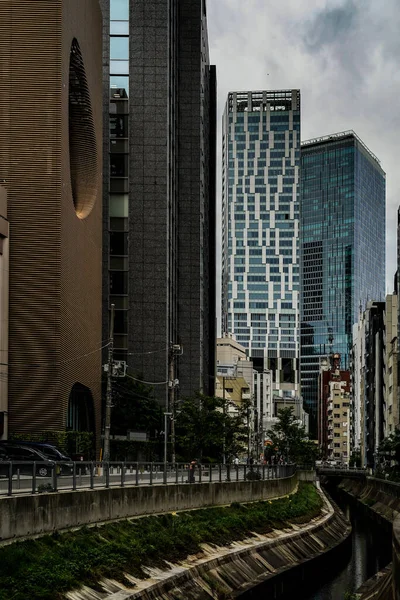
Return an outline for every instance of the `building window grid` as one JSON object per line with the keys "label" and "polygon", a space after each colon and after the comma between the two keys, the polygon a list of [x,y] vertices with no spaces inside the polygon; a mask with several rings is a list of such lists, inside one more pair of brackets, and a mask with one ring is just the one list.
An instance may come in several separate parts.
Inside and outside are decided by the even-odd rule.
{"label": "building window grid", "polygon": [[128,144],[123,141],[128,139],[128,107],[129,87],[129,0],[110,0],[110,89],[111,103],[115,104],[115,108],[110,114],[110,164],[109,229],[110,233],[109,284],[110,304],[115,303],[115,346],[117,355],[124,357],[127,350],[128,318],[128,294],[129,278],[127,273],[129,260],[128,253],[127,233],[129,226],[128,215],[129,207],[128,184],[129,169],[128,162]]}
{"label": "building window grid", "polygon": [[[255,218],[255,211],[256,211],[253,191],[256,195],[258,192],[265,193],[266,184],[263,180],[263,189],[257,190],[257,184],[260,185],[262,181],[257,181],[254,177],[254,189],[251,189],[252,181],[250,177],[243,177],[245,170],[244,152],[239,151],[236,156],[239,169],[239,174],[244,178],[236,177],[231,177],[228,189],[228,196],[232,196],[234,185],[236,188],[236,195],[237,199],[234,216],[230,212],[228,227],[229,231],[227,235],[232,236],[232,220],[234,220],[236,227],[236,233],[241,232],[237,227],[237,221],[250,219],[249,226],[256,223],[257,229],[261,223],[261,227],[268,229],[271,224]],[[279,291],[274,296],[274,307],[276,310],[278,299],[282,301],[281,287],[285,281],[288,281],[288,271],[287,267],[281,270],[277,269],[277,275],[270,275],[274,272],[271,266],[267,280],[270,282],[280,283]],[[276,207],[277,211],[276,216],[284,221],[288,219],[288,213],[281,214],[279,210],[287,211],[291,208],[283,202],[282,193],[280,193],[281,204]],[[284,253],[292,258],[287,259],[288,264],[296,262],[297,258],[293,253],[293,249],[280,251],[285,242],[280,244],[280,248],[276,247],[275,253]],[[256,276],[250,275],[252,266],[256,261],[250,258],[248,266],[241,271],[247,275],[247,282],[257,281]],[[266,137],[260,141],[260,151],[258,161],[265,161],[266,165],[267,155],[267,143],[263,146],[263,141],[268,142]],[[254,141],[250,141],[247,154],[248,159],[247,166],[253,168],[253,149],[255,152],[255,146]],[[263,256],[260,251],[263,247],[267,250],[266,241],[260,240],[259,249],[249,250],[247,256]],[[292,216],[295,220],[299,218],[298,203],[298,190],[296,190],[296,202],[292,203],[294,208]],[[275,153],[279,160],[279,167],[282,167],[282,159],[284,155],[284,144],[282,143],[279,148],[279,153]],[[299,282],[299,270],[293,274],[292,281],[294,289],[298,288]],[[287,182],[293,185],[294,181],[294,168],[288,167],[290,177]],[[270,186],[270,191],[277,192],[278,185],[272,186],[270,185],[277,180],[277,178],[268,178]],[[243,276],[239,276],[237,282],[239,290],[244,288]],[[251,286],[247,285],[247,289],[253,290],[250,294],[255,292],[258,286]],[[277,175],[281,170],[269,168],[269,174],[272,175],[275,170]],[[257,303],[252,303],[260,307],[267,308],[267,304]],[[293,236],[293,232],[283,232],[288,238]],[[266,268],[269,263],[267,257],[262,260]],[[229,287],[229,292],[232,298],[233,287],[231,283]],[[283,186],[285,194],[289,191],[289,186]],[[257,199],[257,204],[263,208],[261,199]],[[266,175],[261,171],[256,171],[257,175]],[[271,201],[275,204],[275,197],[271,194]],[[234,253],[231,245],[227,253]],[[287,307],[292,307],[292,303],[286,302]],[[266,201],[264,201],[265,211],[267,208]],[[292,246],[289,239],[287,245]],[[250,168],[251,174],[255,172]],[[238,202],[242,197],[244,201]],[[287,129],[288,124],[283,128]],[[231,124],[231,134],[233,127]],[[291,186],[290,191],[294,190]],[[266,280],[263,276],[262,281]],[[232,169],[232,160],[230,166]],[[243,128],[240,124],[239,128]],[[288,200],[292,200],[291,196]],[[285,119],[287,122],[287,115]]]}

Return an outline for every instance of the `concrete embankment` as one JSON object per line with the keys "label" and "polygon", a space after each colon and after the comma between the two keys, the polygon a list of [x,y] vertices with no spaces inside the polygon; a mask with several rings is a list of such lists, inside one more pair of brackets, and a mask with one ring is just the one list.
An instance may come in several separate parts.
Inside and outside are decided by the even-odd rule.
{"label": "concrete embankment", "polygon": [[83,490],[5,497],[0,500],[0,540],[7,540],[53,532],[57,530],[61,530],[136,516],[155,514],[230,504],[234,502],[242,503],[266,500],[291,494],[297,489],[297,473],[287,478],[253,481],[221,482],[192,484],[114,487],[106,489]]}
{"label": "concrete embankment", "polygon": [[371,477],[369,477],[365,480],[343,479],[338,487],[361,502],[375,513],[376,518],[392,523],[396,517],[400,512],[400,484],[386,481]]}
{"label": "concrete embankment", "polygon": [[272,592],[271,598],[278,598],[280,594],[287,591],[285,587],[290,581],[289,570],[297,570],[300,580],[302,575],[299,571],[313,564],[313,559],[317,560],[338,548],[350,535],[351,527],[341,512],[333,507],[325,496],[322,515],[306,524],[293,526],[283,531],[274,531],[265,535],[259,535],[233,544],[227,548],[205,546],[201,554],[189,557],[184,561],[163,571],[158,569],[145,569],[149,579],[145,580],[136,579],[126,573],[126,578],[130,583],[129,587],[113,581],[99,582],[102,592],[87,589],[68,593],[66,597],[70,600],[129,600],[133,599],[154,600],[159,599],[172,600],[176,599],[195,600],[210,598],[234,598],[242,595],[255,586],[270,583]]}
{"label": "concrete embankment", "polygon": [[360,588],[357,595],[360,600],[400,600],[400,484],[369,477],[364,481],[349,479],[342,480],[338,487],[361,503],[364,507],[365,511],[370,513],[382,526],[389,527],[393,523],[393,563],[364,583]]}

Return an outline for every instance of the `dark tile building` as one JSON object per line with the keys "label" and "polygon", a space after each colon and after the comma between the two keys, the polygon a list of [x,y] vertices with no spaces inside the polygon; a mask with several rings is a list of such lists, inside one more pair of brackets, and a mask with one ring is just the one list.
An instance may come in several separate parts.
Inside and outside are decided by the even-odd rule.
{"label": "dark tile building", "polygon": [[[214,384],[215,302],[215,202],[216,83],[215,68],[209,65],[205,0],[134,0],[102,0],[104,23],[104,98],[105,116],[110,124],[110,136],[105,135],[104,194],[104,299],[103,337],[108,338],[109,306],[115,304],[115,358],[127,361],[130,373],[150,382],[167,382],[170,344],[181,344],[184,353],[178,358],[175,376],[180,380],[180,395],[189,395],[199,390],[212,392]],[[166,398],[167,386],[157,386],[160,402]]]}

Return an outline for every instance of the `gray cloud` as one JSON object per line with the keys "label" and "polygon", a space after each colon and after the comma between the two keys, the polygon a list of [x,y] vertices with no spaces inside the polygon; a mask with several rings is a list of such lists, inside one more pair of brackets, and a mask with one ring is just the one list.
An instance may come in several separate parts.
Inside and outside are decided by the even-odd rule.
{"label": "gray cloud", "polygon": [[324,46],[334,44],[340,44],[347,39],[355,25],[360,10],[353,1],[349,1],[344,6],[332,8],[326,8],[316,14],[305,29],[304,36],[304,40],[306,45],[310,50],[319,52]]}
{"label": "gray cloud", "polygon": [[[398,66],[400,50],[400,15],[398,0],[386,0],[380,3],[373,0],[286,0],[279,2],[270,0],[208,0],[208,12],[211,59],[217,66],[218,86],[219,165],[221,153],[221,119],[227,93],[236,90],[300,88],[302,95],[302,140],[353,128],[367,145],[380,159],[387,176],[387,290],[392,291],[393,274],[396,268],[396,237],[397,207],[400,201],[400,170],[398,166],[398,133],[400,129],[400,112],[398,108],[400,93],[400,70]],[[219,173],[218,213],[221,213],[220,180]]]}

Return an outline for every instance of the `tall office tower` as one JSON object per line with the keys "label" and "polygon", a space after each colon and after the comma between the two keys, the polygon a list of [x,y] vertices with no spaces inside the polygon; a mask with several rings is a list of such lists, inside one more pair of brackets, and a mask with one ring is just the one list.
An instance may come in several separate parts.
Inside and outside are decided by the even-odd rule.
{"label": "tall office tower", "polygon": [[392,435],[399,426],[400,422],[398,395],[398,296],[396,293],[386,295],[384,319],[384,387],[384,414],[384,437]]}
{"label": "tall office tower", "polygon": [[339,353],[335,353],[321,363],[318,386],[319,419],[318,430],[319,436],[318,440],[323,459],[343,463],[348,465],[351,457],[351,412],[350,403],[351,381],[351,371],[340,369],[340,357]]}
{"label": "tall office tower", "polygon": [[[102,0],[104,27],[105,112],[110,124],[110,136],[105,136],[104,188],[105,192],[103,229],[104,247],[103,329],[105,339],[108,335],[110,305],[115,304],[115,357],[127,361],[131,373],[150,382],[166,382],[169,378],[168,366],[171,361],[171,344],[180,344],[184,353],[176,359],[174,379],[179,379],[180,395],[190,395],[197,391],[212,392],[214,387],[215,338],[215,203],[216,80],[215,68],[209,65],[205,0]],[[167,385],[155,387],[161,401],[166,401]]]}
{"label": "tall office tower", "polygon": [[333,352],[341,354],[341,365],[344,370],[349,369],[350,363],[349,358],[352,346],[352,327],[369,300],[383,300],[385,292],[385,175],[378,160],[352,130],[304,142],[301,148],[301,244],[300,252],[301,270],[301,332],[300,367],[302,396],[306,408],[310,413],[310,430],[316,435],[318,387],[318,376],[321,358]]}
{"label": "tall office tower", "polygon": [[296,90],[279,91],[239,92],[229,93],[223,120],[223,232],[222,317],[223,331],[235,334],[238,342],[246,348],[255,368],[261,372],[272,371],[272,396],[299,400],[298,358],[299,348],[299,314],[298,310],[299,290],[298,244],[299,222],[300,113],[300,92]]}
{"label": "tall office tower", "polygon": [[[101,199],[102,141],[102,29],[101,12],[97,0],[3,0],[0,4],[0,181],[7,194],[7,214],[10,224],[9,282],[8,433],[37,433],[50,430],[81,429],[100,433],[101,407],[101,309],[102,203]],[[0,236],[5,237],[4,222]],[[6,371],[2,365],[2,378]]]}
{"label": "tall office tower", "polygon": [[385,326],[384,322],[385,302],[368,302],[365,311],[360,315],[357,323],[353,326],[352,355],[353,359],[352,372],[353,380],[352,403],[352,435],[354,448],[361,451],[362,466],[374,467],[379,447],[384,437],[385,427],[386,400],[385,389]]}

